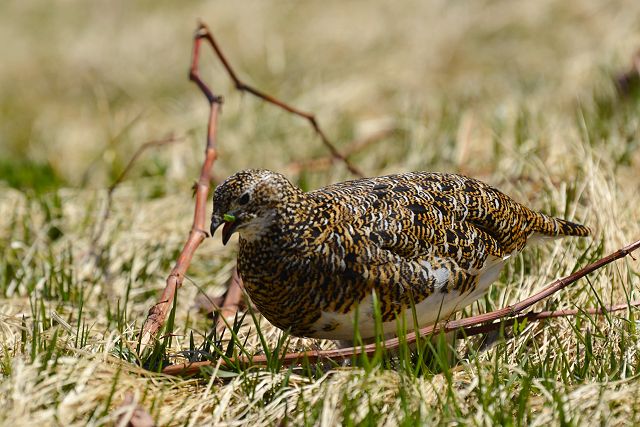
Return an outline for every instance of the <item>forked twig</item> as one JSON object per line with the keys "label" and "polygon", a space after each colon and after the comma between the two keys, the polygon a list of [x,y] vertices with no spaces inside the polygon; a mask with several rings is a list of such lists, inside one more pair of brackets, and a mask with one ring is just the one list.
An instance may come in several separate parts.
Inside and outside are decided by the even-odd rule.
{"label": "forked twig", "polygon": [[[217,120],[223,97],[215,95],[199,75],[199,63],[201,42],[205,39],[211,46],[238,90],[250,93],[293,114],[307,119],[333,157],[343,162],[350,172],[359,176],[364,176],[351,162],[336,149],[320,127],[314,115],[298,109],[241,81],[238,77],[219,47],[207,26],[200,22],[194,37],[193,50],[189,77],[199,88],[206,97],[211,107],[208,125],[207,142],[204,161],[198,181],[195,185],[195,205],[193,225],[189,237],[178,258],[174,267],[166,281],[166,286],[159,300],[150,310],[141,332],[140,345],[140,353],[145,349],[163,325],[174,298],[176,289],[181,286],[184,276],[196,249],[208,235],[205,225],[206,215],[206,202],[210,187],[211,169],[217,156],[216,143]],[[222,318],[234,314],[242,293],[240,277],[235,272],[222,309]]]}
{"label": "forked twig", "polygon": [[476,326],[471,326],[463,328],[465,336],[472,336],[497,330],[501,327],[509,327],[525,321],[530,322],[535,322],[548,319],[574,316],[580,314],[584,314],[593,315],[611,313],[624,310],[632,307],[636,307],[640,306],[640,300],[635,300],[628,303],[622,303],[606,307],[585,309],[564,309],[551,311],[535,312],[526,313],[519,316],[503,319],[498,322],[487,323]]}
{"label": "forked twig", "polygon": [[167,279],[165,288],[158,302],[150,309],[142,329],[140,339],[140,353],[142,353],[163,326],[167,314],[172,304],[176,290],[183,282],[186,271],[197,248],[208,235],[205,224],[206,220],[206,206],[211,180],[211,169],[217,157],[216,141],[218,116],[222,102],[222,98],[213,94],[199,76],[199,52],[202,39],[206,30],[201,26],[195,34],[190,72],[190,79],[195,82],[205,95],[210,105],[210,111],[205,152],[205,157],[198,180],[195,184],[195,204],[193,224],[186,242],[177,260],[175,265]]}
{"label": "forked twig", "polygon": [[[301,110],[290,105],[245,83],[240,80],[223,53],[205,23],[199,23],[199,37],[203,38],[208,41],[226,70],[228,75],[233,82],[237,90],[249,93],[267,102],[277,106],[291,113],[307,120],[316,133],[320,138],[322,142],[328,149],[333,157],[343,162],[349,171],[356,176],[363,177],[363,173],[348,160],[335,146],[329,139],[321,128],[315,115]],[[206,93],[206,87],[198,85]]]}
{"label": "forked twig", "polygon": [[[493,331],[499,327],[499,323],[486,323],[495,321],[499,319],[505,319],[512,324],[519,319],[527,318],[530,322],[555,317],[569,316],[582,312],[597,314],[603,309],[597,309],[580,311],[566,310],[554,312],[533,313],[515,318],[510,318],[580,279],[590,273],[616,260],[627,256],[640,247],[640,239],[592,263],[570,275],[557,280],[548,285],[539,292],[520,302],[492,312],[435,325],[425,327],[416,332],[412,332],[403,337],[402,341],[408,344],[415,342],[418,338],[439,333],[460,330],[468,336],[485,332],[483,327]],[[293,365],[306,360],[312,363],[323,359],[338,361],[348,359],[356,355],[364,354],[369,355],[374,354],[377,350],[376,344],[370,344],[360,347],[353,347],[331,350],[297,352],[283,355],[281,360],[284,365]],[[204,362],[188,363],[170,366],[164,369],[163,373],[173,375],[190,375],[198,373],[201,367],[209,366],[212,362]],[[267,362],[266,356],[255,356],[250,359],[242,357],[237,360],[245,364],[263,364]],[[384,347],[389,350],[398,348],[401,342],[398,337],[384,341]],[[610,307],[604,311],[617,311],[627,307],[640,305],[640,300],[629,303]]]}

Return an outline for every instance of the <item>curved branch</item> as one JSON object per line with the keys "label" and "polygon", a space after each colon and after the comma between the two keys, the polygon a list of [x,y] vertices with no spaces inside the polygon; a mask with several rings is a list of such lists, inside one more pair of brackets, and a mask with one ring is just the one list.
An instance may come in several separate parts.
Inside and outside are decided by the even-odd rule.
{"label": "curved branch", "polygon": [[176,289],[182,285],[186,271],[197,248],[208,235],[206,228],[206,206],[211,180],[211,170],[217,157],[216,140],[217,124],[222,98],[214,94],[199,76],[199,70],[200,46],[202,38],[201,28],[195,33],[190,74],[190,79],[195,82],[205,95],[210,105],[210,110],[205,151],[205,159],[201,168],[199,179],[195,184],[195,205],[193,223],[189,236],[172,270],[167,279],[165,288],[157,303],[150,309],[141,332],[139,353],[143,352],[156,335],[163,325],[174,298]]}
{"label": "curved branch", "polygon": [[[195,205],[193,225],[188,238],[173,269],[167,279],[165,288],[157,303],[150,309],[141,332],[139,353],[144,350],[162,327],[175,296],[176,289],[182,285],[186,271],[197,248],[208,235],[205,227],[206,215],[206,203],[210,187],[212,165],[217,157],[216,142],[217,120],[223,98],[215,94],[201,78],[199,72],[200,49],[203,40],[207,41],[211,46],[238,90],[249,93],[289,112],[307,120],[311,125],[333,157],[343,162],[350,172],[358,176],[364,176],[349,160],[336,149],[320,127],[315,116],[291,106],[278,99],[242,82],[238,77],[205,24],[200,22],[194,36],[192,55],[189,77],[198,87],[210,103],[210,112],[204,162],[202,166],[199,179],[195,185]],[[241,278],[235,273],[222,309],[226,313],[232,315],[235,311],[241,295]]]}
{"label": "curved branch", "polygon": [[[517,321],[526,318],[530,321],[537,321],[549,318],[575,315],[580,312],[596,314],[602,312],[602,309],[576,310],[564,310],[549,312],[532,313],[514,318],[509,317],[517,314],[591,273],[618,259],[623,258],[640,248],[640,239],[592,263],[570,275],[556,280],[534,295],[513,305],[488,313],[425,327],[416,332],[408,333],[402,341],[410,344],[414,342],[420,337],[460,330],[468,336],[494,330],[500,327],[500,323],[488,323],[500,319],[506,319],[507,324],[513,324]],[[370,344],[360,347],[353,347],[331,350],[297,352],[284,355],[282,361],[284,365],[294,365],[306,360],[312,363],[325,359],[337,361],[348,359],[361,354],[372,355],[378,350],[376,344]],[[210,361],[174,365],[164,368],[163,373],[173,375],[192,375],[198,373],[200,368],[210,365]],[[268,361],[265,356],[255,356],[250,359],[243,357],[237,359],[242,363],[256,365],[264,364]],[[633,306],[640,306],[640,301],[634,301],[628,304],[622,304],[606,308],[605,312],[618,311]],[[388,351],[399,347],[400,341],[397,337],[384,341],[383,345]]]}
{"label": "curved branch", "polygon": [[233,82],[237,90],[249,93],[288,112],[300,117],[306,119],[334,158],[343,162],[348,170],[353,174],[359,177],[364,177],[363,173],[354,165],[350,162],[346,156],[342,154],[328,138],[320,126],[315,115],[301,110],[290,105],[241,81],[218,45],[211,32],[205,24],[201,22],[197,33],[197,37],[205,39],[211,46],[224,67],[228,75]]}
{"label": "curved branch", "polygon": [[[345,147],[343,150],[344,157],[348,158],[352,155],[363,150],[369,146],[378,142],[397,132],[397,128],[386,128],[357,140],[352,141],[349,146]],[[324,157],[313,158],[308,160],[296,161],[289,163],[285,168],[293,173],[299,173],[304,170],[311,171],[319,171],[327,169],[335,163],[336,159],[333,155],[323,156]]]}

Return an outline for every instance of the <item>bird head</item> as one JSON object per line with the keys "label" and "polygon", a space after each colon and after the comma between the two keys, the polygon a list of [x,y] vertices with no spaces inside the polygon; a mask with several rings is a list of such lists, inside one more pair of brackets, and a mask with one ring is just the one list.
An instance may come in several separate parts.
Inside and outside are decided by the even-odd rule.
{"label": "bird head", "polygon": [[224,224],[222,234],[222,241],[225,246],[233,233],[237,231],[245,238],[250,238],[259,234],[275,220],[279,210],[291,196],[300,190],[295,187],[281,174],[266,170],[245,170],[232,175],[216,188],[213,197],[213,210],[210,229],[212,237],[217,228]]}

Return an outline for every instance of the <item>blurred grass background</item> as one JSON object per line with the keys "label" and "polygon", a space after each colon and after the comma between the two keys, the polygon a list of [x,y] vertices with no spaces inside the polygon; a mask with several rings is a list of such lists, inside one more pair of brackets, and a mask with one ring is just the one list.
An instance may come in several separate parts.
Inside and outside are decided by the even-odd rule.
{"label": "blurred grass background", "polygon": [[[193,135],[187,147],[176,148],[171,156],[156,155],[171,172],[170,177],[191,178],[197,164],[206,108],[201,96],[185,78],[190,54],[190,39],[197,17],[209,24],[243,79],[308,111],[315,112],[334,140],[346,145],[357,133],[391,122],[405,131],[405,138],[385,144],[381,151],[389,156],[360,159],[369,174],[390,170],[460,167],[454,155],[457,141],[436,138],[437,127],[457,128],[462,118],[490,116],[505,123],[482,123],[489,133],[499,132],[515,110],[536,125],[538,113],[553,127],[554,117],[579,103],[589,104],[594,90],[611,91],[610,83],[595,79],[627,67],[632,53],[639,45],[636,2],[584,1],[542,1],[538,2],[460,1],[409,2],[402,5],[361,2],[296,3],[251,1],[233,5],[222,2],[88,2],[66,1],[51,5],[41,2],[2,2],[0,23],[2,65],[0,69],[2,169],[15,186],[103,186],[111,181],[140,143],[168,134]],[[219,64],[211,60],[203,64],[206,78],[227,99],[220,140],[225,159],[216,168],[221,177],[248,166],[282,167],[285,162],[323,153],[322,148],[303,122],[234,91]],[[141,173],[159,173],[151,160],[140,166]]]}
{"label": "blurred grass background", "polygon": [[[528,328],[524,337],[488,350],[448,373],[412,376],[390,370],[335,370],[325,376],[251,371],[216,382],[176,381],[139,372],[132,354],[136,333],[185,240],[192,216],[191,186],[202,161],[208,105],[188,77],[192,35],[199,18],[208,24],[242,80],[317,116],[322,127],[340,149],[387,128],[394,131],[351,157],[367,175],[417,170],[460,172],[485,180],[532,207],[586,223],[594,230],[593,240],[564,240],[527,250],[510,264],[492,291],[473,311],[501,307],[531,294],[535,289],[640,236],[637,194],[640,189],[640,108],[637,91],[621,98],[615,91],[614,77],[629,68],[632,55],[640,46],[640,2],[592,0],[481,0],[276,2],[62,1],[56,2],[7,0],[0,3],[0,147],[0,399],[2,424],[103,424],[115,421],[115,408],[130,389],[160,424],[250,423],[262,425],[278,422],[301,424],[435,422],[558,424],[564,422],[617,424],[639,419],[639,341],[632,310],[606,322],[585,317]],[[285,172],[295,182],[309,189],[352,177],[340,163],[324,170],[300,170],[291,164],[328,155],[305,121],[235,91],[221,66],[205,48],[201,74],[225,100],[219,133],[220,158],[213,168],[216,181],[242,168],[263,167]],[[613,266],[540,306],[545,309],[591,307],[635,298],[638,286],[637,261]],[[197,285],[220,294],[234,264],[234,250],[208,238],[196,254],[188,275]],[[182,138],[182,142],[146,152],[116,194],[104,234],[95,233],[106,190],[142,143],[169,135]],[[210,321],[190,308],[198,291],[188,284],[180,290],[174,351],[184,350],[190,330],[207,331]],[[302,339],[291,342],[294,348],[328,347],[332,343]],[[261,350],[253,329],[246,329],[249,349]],[[278,331],[265,325],[269,344],[277,341]]]}

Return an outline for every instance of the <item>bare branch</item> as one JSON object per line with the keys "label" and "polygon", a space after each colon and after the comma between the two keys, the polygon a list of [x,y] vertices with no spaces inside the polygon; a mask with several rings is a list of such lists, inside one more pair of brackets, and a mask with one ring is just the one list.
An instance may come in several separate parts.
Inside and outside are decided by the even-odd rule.
{"label": "bare branch", "polygon": [[333,143],[330,141],[320,126],[315,115],[301,110],[294,107],[241,81],[220,48],[206,24],[200,22],[197,37],[206,39],[214,50],[236,88],[240,91],[249,93],[288,112],[298,116],[307,120],[318,135],[333,157],[343,162],[349,171],[353,174],[360,177],[364,176],[362,172],[348,160],[346,156],[340,153]]}
{"label": "bare branch", "polygon": [[611,313],[628,309],[631,307],[636,307],[640,306],[640,300],[636,300],[628,303],[623,303],[601,308],[579,309],[567,309],[551,311],[535,312],[528,313],[518,316],[501,320],[497,322],[489,323],[477,326],[471,326],[463,329],[465,336],[472,336],[497,330],[501,327],[509,327],[524,321],[531,322],[535,322],[553,318],[568,317],[574,316],[578,314],[582,314],[593,315]]}
{"label": "bare branch", "polygon": [[221,97],[215,95],[199,76],[200,45],[203,35],[201,26],[195,34],[190,72],[190,79],[196,83],[206,97],[210,105],[210,111],[205,152],[205,157],[198,180],[195,185],[195,204],[193,224],[187,240],[172,270],[167,279],[165,288],[157,303],[150,310],[141,332],[140,346],[139,350],[141,354],[163,326],[167,314],[172,304],[175,295],[176,289],[182,285],[186,271],[197,248],[208,235],[206,228],[206,204],[210,187],[211,177],[211,170],[217,157],[216,140],[218,115],[222,101]]}
{"label": "bare branch", "polygon": [[[365,137],[355,140],[346,147],[343,152],[344,157],[348,158],[352,155],[363,150],[371,145],[384,139],[397,131],[397,129],[391,128],[386,128]],[[293,162],[289,164],[286,168],[293,173],[299,173],[304,170],[317,171],[328,169],[336,160],[336,158],[332,156],[325,156],[312,159]]]}
{"label": "bare branch", "polygon": [[236,313],[242,305],[243,287],[242,281],[236,268],[233,272],[228,290],[227,290],[223,304],[219,311],[220,315],[218,319],[218,325],[215,326],[223,327],[225,323],[221,318],[232,322]]}
{"label": "bare branch", "polygon": [[[363,176],[363,174],[342,155],[328,139],[314,116],[289,105],[244,83],[239,79],[205,24],[201,22],[194,36],[192,55],[189,77],[198,87],[206,97],[211,107],[209,117],[205,158],[198,181],[195,185],[195,196],[196,200],[193,225],[188,239],[172,271],[167,279],[165,288],[157,303],[150,309],[142,330],[140,352],[145,349],[163,325],[174,298],[176,289],[181,286],[184,276],[196,249],[208,235],[205,229],[206,213],[206,203],[210,187],[211,170],[217,156],[216,143],[216,135],[218,114],[223,100],[221,96],[215,95],[209,87],[201,78],[199,72],[200,49],[202,41],[206,40],[211,46],[238,90],[249,93],[285,110],[308,120],[334,158],[341,160],[354,175]],[[241,278],[235,271],[222,308],[222,317],[226,318],[236,313],[242,294]]]}
{"label": "bare branch", "polygon": [[[539,292],[528,298],[513,305],[488,313],[429,326],[407,334],[403,341],[409,344],[415,342],[417,338],[445,332],[460,330],[468,336],[499,328],[500,323],[487,323],[500,319],[504,319],[512,325],[518,319],[528,318],[529,321],[537,321],[549,318],[575,315],[582,311],[566,310],[550,312],[533,313],[515,318],[510,318],[580,279],[590,273],[597,270],[614,261],[627,256],[640,247],[640,239],[592,263],[570,275],[554,281]],[[306,360],[313,363],[319,360],[328,359],[337,361],[349,359],[355,355],[364,354],[371,355],[377,351],[376,343],[359,347],[353,347],[331,350],[290,353],[283,356],[283,365],[294,365]],[[169,366],[164,369],[164,373],[172,375],[190,375],[198,373],[200,368],[210,365],[211,361]],[[246,364],[260,365],[267,363],[266,356],[255,356],[250,360],[243,357],[238,360]],[[633,306],[640,306],[640,301],[634,301],[628,304],[622,304],[607,308],[605,312],[618,311]],[[384,341],[384,346],[388,351],[399,347],[400,341],[397,337]],[[603,312],[601,308],[583,311],[592,314]]]}
{"label": "bare branch", "polygon": [[144,152],[150,148],[166,145],[183,141],[185,137],[174,137],[172,134],[162,139],[148,141],[142,144],[135,152],[123,170],[108,188],[106,201],[100,217],[94,229],[92,240],[90,245],[92,254],[96,255],[98,242],[102,236],[106,223],[110,214],[113,201],[113,194],[117,188],[124,180],[133,167],[135,163]]}

